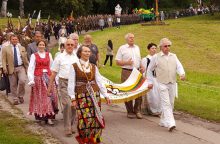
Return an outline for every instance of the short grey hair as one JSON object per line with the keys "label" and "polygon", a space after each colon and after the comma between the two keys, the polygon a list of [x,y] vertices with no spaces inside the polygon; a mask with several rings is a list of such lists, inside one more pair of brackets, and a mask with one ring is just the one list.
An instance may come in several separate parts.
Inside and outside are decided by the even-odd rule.
{"label": "short grey hair", "polygon": [[125,40],[127,40],[130,35],[134,35],[133,36],[135,35],[132,33],[127,33],[125,36]]}
{"label": "short grey hair", "polygon": [[75,37],[79,38],[78,34],[76,33],[71,33],[69,36],[70,39],[74,39]]}
{"label": "short grey hair", "polygon": [[166,42],[170,43],[171,46],[172,44],[172,42],[167,38],[163,38],[160,40],[159,47],[160,47]]}

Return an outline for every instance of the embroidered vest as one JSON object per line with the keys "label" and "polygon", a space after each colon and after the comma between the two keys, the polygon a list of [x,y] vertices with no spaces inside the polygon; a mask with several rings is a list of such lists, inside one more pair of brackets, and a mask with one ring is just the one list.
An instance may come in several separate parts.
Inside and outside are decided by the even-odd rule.
{"label": "embroidered vest", "polygon": [[99,88],[95,80],[95,65],[90,63],[92,65],[91,69],[89,73],[85,73],[82,71],[81,70],[75,62],[73,65],[76,75],[76,81],[75,92],[79,94],[82,93],[86,93],[87,91],[86,87],[87,81],[87,79],[85,75],[86,74],[88,78],[91,83],[92,87],[94,91],[95,92],[99,91]]}
{"label": "embroidered vest", "polygon": [[47,52],[46,52],[45,56],[46,54],[45,58],[41,58],[38,53],[34,53],[36,60],[36,62],[34,74],[36,76],[42,76],[43,74],[43,69],[46,69],[49,76],[51,75],[50,66],[50,62],[49,53]]}

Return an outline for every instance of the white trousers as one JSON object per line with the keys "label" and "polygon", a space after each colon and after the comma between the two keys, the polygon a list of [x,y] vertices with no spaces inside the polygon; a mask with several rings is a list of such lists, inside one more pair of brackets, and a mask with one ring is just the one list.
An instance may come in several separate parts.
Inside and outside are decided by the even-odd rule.
{"label": "white trousers", "polygon": [[171,127],[176,125],[175,122],[174,116],[173,115],[174,101],[176,93],[176,85],[175,83],[171,83],[167,84],[158,83],[159,93],[161,100],[161,112],[160,125],[166,127],[170,128]]}

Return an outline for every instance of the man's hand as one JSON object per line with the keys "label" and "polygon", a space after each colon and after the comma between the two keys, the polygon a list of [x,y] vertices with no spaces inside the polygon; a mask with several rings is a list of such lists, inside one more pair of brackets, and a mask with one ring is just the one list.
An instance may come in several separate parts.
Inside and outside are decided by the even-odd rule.
{"label": "man's hand", "polygon": [[134,62],[133,61],[131,57],[129,60],[125,62],[125,65],[133,65]]}
{"label": "man's hand", "polygon": [[181,75],[180,78],[180,80],[184,81],[185,79],[185,75]]}
{"label": "man's hand", "polygon": [[4,74],[6,74],[7,76],[8,72],[5,68],[5,70],[3,70]]}
{"label": "man's hand", "polygon": [[153,84],[148,84],[148,89],[152,89],[153,88]]}

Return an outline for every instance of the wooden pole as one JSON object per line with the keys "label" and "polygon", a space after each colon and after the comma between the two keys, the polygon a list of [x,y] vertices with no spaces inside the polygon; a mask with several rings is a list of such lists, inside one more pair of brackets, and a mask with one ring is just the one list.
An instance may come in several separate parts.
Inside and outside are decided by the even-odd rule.
{"label": "wooden pole", "polygon": [[160,23],[159,22],[159,18],[158,5],[158,0],[155,0],[156,12],[156,24]]}

